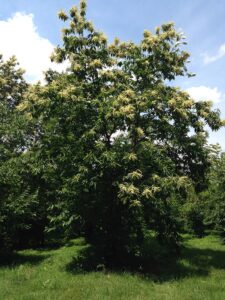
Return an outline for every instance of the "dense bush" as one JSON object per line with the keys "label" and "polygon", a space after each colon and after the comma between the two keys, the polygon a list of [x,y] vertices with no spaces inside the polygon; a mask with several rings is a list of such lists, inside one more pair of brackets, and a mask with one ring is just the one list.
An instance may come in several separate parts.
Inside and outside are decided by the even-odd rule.
{"label": "dense bush", "polygon": [[212,166],[208,175],[208,188],[202,200],[205,205],[204,214],[205,222],[211,230],[214,230],[220,234],[223,240],[225,240],[225,153],[221,153],[218,151],[212,162]]}

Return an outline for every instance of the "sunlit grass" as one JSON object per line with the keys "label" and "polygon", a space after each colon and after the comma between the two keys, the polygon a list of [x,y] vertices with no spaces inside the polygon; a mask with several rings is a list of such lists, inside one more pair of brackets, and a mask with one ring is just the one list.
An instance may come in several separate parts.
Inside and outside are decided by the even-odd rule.
{"label": "sunlit grass", "polygon": [[142,300],[147,299],[175,299],[179,300],[192,299],[214,299],[225,300],[225,246],[221,244],[218,238],[214,236],[209,236],[202,239],[191,239],[187,237],[185,240],[185,247],[182,252],[182,256],[178,263],[162,268],[161,274],[155,274],[150,272],[148,275],[132,274],[128,272],[89,272],[85,273],[73,271],[68,267],[79,252],[84,247],[82,238],[73,241],[68,245],[55,250],[27,250],[18,252],[15,256],[1,265],[0,270],[0,299],[4,300],[15,299],[27,300],[38,299],[61,299],[65,300],[70,299],[82,300],[91,299],[99,300],[106,299],[138,299]]}

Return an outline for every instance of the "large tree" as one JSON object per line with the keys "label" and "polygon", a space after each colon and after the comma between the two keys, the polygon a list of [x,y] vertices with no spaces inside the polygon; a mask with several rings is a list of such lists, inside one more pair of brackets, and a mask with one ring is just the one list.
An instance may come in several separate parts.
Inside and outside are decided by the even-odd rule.
{"label": "large tree", "polygon": [[69,24],[63,31],[63,45],[55,49],[52,59],[60,63],[66,60],[68,67],[67,72],[60,74],[50,71],[46,73],[47,84],[43,87],[36,86],[25,102],[20,107],[29,113],[39,127],[39,136],[35,145],[39,171],[46,184],[51,205],[49,209],[50,224],[57,226],[63,225],[82,228],[86,237],[103,255],[106,261],[111,262],[123,258],[129,254],[139,254],[146,230],[153,230],[160,241],[176,246],[178,239],[178,205],[188,197],[188,191],[201,190],[204,186],[204,175],[209,165],[207,145],[207,134],[204,128],[206,124],[214,131],[222,126],[218,111],[212,111],[210,102],[196,102],[185,92],[168,84],[179,76],[189,76],[186,65],[190,54],[183,50],[184,39],[181,33],[177,32],[172,23],[165,24],[157,28],[155,34],[146,30],[140,43],[122,42],[117,38],[110,44],[104,34],[96,30],[86,18],[86,2],[82,0],[78,8],[74,6],[67,15],[63,10],[59,14],[60,19]]}

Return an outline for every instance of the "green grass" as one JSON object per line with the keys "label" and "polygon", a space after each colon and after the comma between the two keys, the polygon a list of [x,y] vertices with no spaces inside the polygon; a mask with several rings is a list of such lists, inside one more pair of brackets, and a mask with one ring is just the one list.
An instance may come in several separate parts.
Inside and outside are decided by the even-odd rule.
{"label": "green grass", "polygon": [[209,236],[202,239],[191,239],[186,237],[181,259],[177,263],[171,262],[170,266],[162,267],[159,274],[138,275],[127,272],[94,272],[80,273],[71,269],[73,259],[83,247],[81,239],[74,240],[68,245],[55,250],[27,250],[18,252],[10,261],[6,261],[0,267],[0,300],[28,300],[39,299],[43,300],[60,299],[65,300],[69,299],[82,300],[90,299],[97,300],[111,299],[115,300],[120,299],[135,300],[156,299],[164,299],[185,300],[194,299],[199,300],[218,299],[225,300],[225,246],[221,244],[218,238],[214,236]]}

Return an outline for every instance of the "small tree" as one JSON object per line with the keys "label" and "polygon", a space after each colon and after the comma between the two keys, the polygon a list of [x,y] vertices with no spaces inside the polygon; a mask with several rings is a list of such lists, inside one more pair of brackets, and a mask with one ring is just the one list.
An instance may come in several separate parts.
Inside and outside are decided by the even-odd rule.
{"label": "small tree", "polygon": [[30,150],[38,136],[37,131],[37,126],[33,126],[29,114],[24,113],[20,108],[28,92],[29,87],[23,77],[24,72],[19,66],[14,56],[7,61],[3,61],[2,56],[0,59],[0,152],[0,250],[8,251],[18,247],[35,246],[42,240],[40,226],[43,232],[42,220],[46,218],[44,213],[45,209],[43,202],[40,201],[41,197],[41,180],[35,174],[35,155]]}
{"label": "small tree", "polygon": [[24,210],[27,204],[25,204],[25,199],[28,193],[21,188],[23,184],[19,174],[20,170],[19,158],[26,146],[26,140],[27,136],[25,134],[26,120],[16,109],[17,105],[21,102],[28,86],[23,77],[24,71],[19,68],[15,57],[10,58],[8,61],[3,61],[2,55],[0,58],[0,138],[0,249],[10,247],[18,241],[17,236],[19,227],[25,227],[23,218],[25,214]]}
{"label": "small tree", "polygon": [[225,242],[225,154],[218,151],[217,148],[217,154],[213,157],[212,164],[208,177],[208,188],[207,193],[203,194],[204,198],[203,199],[205,203],[205,208],[204,212],[206,225],[207,224],[211,230],[213,229],[218,232]]}
{"label": "small tree", "polygon": [[117,37],[111,45],[104,34],[96,30],[86,18],[86,2],[81,0],[79,8],[73,6],[68,15],[62,10],[59,14],[60,19],[69,23],[69,27],[63,29],[63,46],[55,49],[52,59],[57,62],[68,61],[69,69],[61,75],[50,71],[46,73],[47,84],[44,88],[36,87],[35,91],[23,105],[32,115],[41,129],[40,137],[36,144],[42,176],[46,181],[52,201],[51,212],[51,223],[69,225],[79,223],[86,237],[102,254],[107,262],[115,263],[129,255],[138,255],[147,229],[153,230],[161,242],[176,246],[179,239],[178,219],[179,203],[185,200],[190,186],[194,185],[200,191],[204,183],[204,175],[208,165],[207,135],[203,125],[207,124],[214,131],[222,126],[218,111],[211,111],[211,102],[195,102],[187,93],[166,84],[179,76],[192,76],[187,71],[186,64],[190,55],[182,49],[184,42],[182,34],[176,31],[172,22],[157,28],[155,34],[146,30],[140,44],[129,42],[121,42]]}

